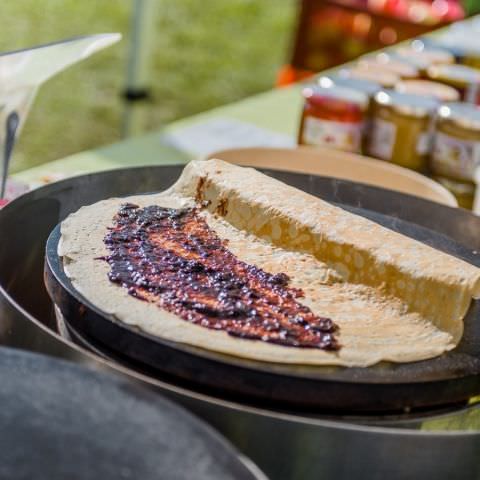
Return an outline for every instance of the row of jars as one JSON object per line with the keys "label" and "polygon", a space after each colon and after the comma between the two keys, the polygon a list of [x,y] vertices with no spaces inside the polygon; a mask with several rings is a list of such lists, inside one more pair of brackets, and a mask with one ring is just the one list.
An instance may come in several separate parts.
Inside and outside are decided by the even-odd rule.
{"label": "row of jars", "polygon": [[384,88],[394,88],[399,82],[420,79],[449,86],[459,94],[461,100],[471,103],[480,103],[480,69],[471,66],[455,63],[456,58],[451,52],[439,48],[427,47],[423,41],[415,40],[410,46],[400,47],[392,51],[362,57],[352,66],[342,70],[341,74],[346,77],[368,80],[379,84]]}
{"label": "row of jars", "polygon": [[465,69],[477,74],[476,69],[449,63],[452,59],[448,53],[440,50],[423,50],[425,55],[423,72],[431,71],[428,78],[415,78],[412,63],[403,62],[389,54],[390,68],[394,64],[399,74],[381,67],[374,67],[383,57],[361,59],[354,67],[334,75],[319,77],[317,84],[305,88],[303,92],[305,102],[298,140],[300,144],[323,145],[351,152],[362,153],[424,173],[428,173],[454,193],[462,207],[471,208],[475,192],[475,171],[480,165],[480,109],[470,102],[477,103],[478,91],[475,86],[480,85],[480,70],[478,80],[461,83],[432,81],[433,75],[445,67]]}

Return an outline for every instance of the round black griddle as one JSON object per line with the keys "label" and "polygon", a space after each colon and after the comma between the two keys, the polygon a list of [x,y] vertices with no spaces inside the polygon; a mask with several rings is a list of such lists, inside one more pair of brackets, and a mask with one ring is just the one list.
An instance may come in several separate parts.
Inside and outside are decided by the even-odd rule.
{"label": "round black griddle", "polygon": [[3,383],[0,392],[0,478],[12,480],[28,479],[69,480],[77,479],[86,480],[154,479],[251,480],[262,478],[253,473],[233,447],[204,423],[178,406],[147,389],[115,376],[93,371],[84,367],[46,356],[0,347],[0,377]]}
{"label": "round black griddle", "polygon": [[[479,301],[473,302],[465,320],[465,331],[461,342],[456,349],[434,359],[404,364],[383,363],[369,368],[322,367],[276,364],[233,357],[157,338],[115,320],[93,305],[75,290],[64,272],[57,250],[60,234],[58,225],[51,234],[47,242],[45,276],[48,291],[72,333],[105,354],[154,375],[195,389],[238,400],[242,399],[277,408],[343,412],[382,412],[439,407],[464,401],[480,392],[480,318]],[[479,266],[480,258],[475,251],[460,244],[447,236],[417,224],[369,210],[342,203],[337,190],[333,199],[346,209],[369,218],[391,229],[402,233]],[[341,188],[354,190],[359,187],[349,182],[341,182]],[[368,190],[386,192],[372,187],[362,187]],[[431,207],[431,216],[435,210],[435,204],[427,202]]]}

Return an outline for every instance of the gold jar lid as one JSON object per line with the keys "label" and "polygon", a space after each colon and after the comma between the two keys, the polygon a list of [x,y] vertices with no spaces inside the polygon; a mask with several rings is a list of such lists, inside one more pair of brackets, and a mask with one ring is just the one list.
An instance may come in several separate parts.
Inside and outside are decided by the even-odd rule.
{"label": "gold jar lid", "polygon": [[395,85],[395,90],[401,93],[423,96],[433,97],[442,102],[458,102],[460,98],[459,92],[454,88],[442,83],[426,80],[415,80],[402,80]]}
{"label": "gold jar lid", "polygon": [[400,56],[409,59],[417,64],[422,65],[424,69],[431,65],[438,64],[451,64],[455,63],[455,58],[453,54],[447,50],[439,48],[431,48],[426,46],[422,41],[415,40],[408,46],[399,47],[394,51]]}
{"label": "gold jar lid", "polygon": [[361,67],[375,71],[379,69],[390,71],[402,78],[416,78],[420,76],[419,69],[414,64],[394,55],[384,52],[383,52],[376,55],[364,57],[358,60],[357,64]]}
{"label": "gold jar lid", "polygon": [[418,118],[425,118],[431,115],[438,107],[438,101],[430,97],[423,97],[416,95],[407,94],[389,90],[382,90],[375,95],[374,100],[377,105],[385,107],[389,107],[400,114]]}
{"label": "gold jar lid", "polygon": [[480,70],[475,68],[470,67],[463,65],[456,65],[433,65],[427,69],[427,74],[430,79],[446,83],[461,88],[465,88],[473,84],[480,84]]}
{"label": "gold jar lid", "polygon": [[375,82],[379,84],[384,88],[390,88],[400,81],[400,77],[396,74],[389,70],[380,67],[374,70],[367,68],[359,66],[349,68],[340,70],[339,75],[345,78],[353,78]]}
{"label": "gold jar lid", "polygon": [[480,139],[480,108],[472,104],[460,102],[450,103],[442,105],[438,108],[437,114],[439,121],[447,120],[462,128],[479,133],[479,141]]}

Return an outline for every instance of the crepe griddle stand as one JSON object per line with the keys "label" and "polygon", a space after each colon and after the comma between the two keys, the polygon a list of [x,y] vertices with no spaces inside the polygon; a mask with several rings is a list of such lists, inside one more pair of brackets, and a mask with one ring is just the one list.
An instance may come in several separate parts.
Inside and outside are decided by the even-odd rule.
{"label": "crepe griddle stand", "polygon": [[[272,397],[270,404],[259,402],[249,395],[243,398],[188,386],[172,378],[163,378],[132,359],[122,364],[104,348],[91,353],[99,346],[75,343],[59,334],[53,306],[45,289],[43,275],[46,240],[59,222],[83,205],[114,196],[163,190],[178,178],[182,167],[143,167],[84,176],[56,183],[32,192],[14,201],[0,212],[0,232],[7,232],[0,244],[0,339],[3,344],[39,351],[115,370],[138,382],[147,383],[193,411],[215,426],[252,459],[272,478],[319,478],[323,475],[339,478],[433,478],[476,478],[479,474],[477,457],[480,452],[480,434],[476,431],[438,432],[421,431],[427,424],[447,422],[461,410],[468,410],[472,422],[477,414],[476,406],[465,406],[466,398],[459,402],[462,393],[478,391],[478,376],[476,356],[480,342],[474,327],[462,356],[470,356],[470,362],[456,356],[449,374],[456,376],[453,383],[438,393],[445,401],[437,401],[438,408],[417,409],[411,412],[371,412],[359,414],[332,411],[324,412],[277,401]],[[430,231],[442,232],[444,244],[459,249],[456,253],[476,263],[476,249],[480,249],[480,219],[460,209],[454,209],[402,194],[348,182],[306,175],[269,171],[271,175],[306,191],[351,208],[360,208],[365,215],[396,217],[406,221],[408,227],[424,235],[423,241],[438,241],[439,237]],[[397,225],[404,229],[406,223],[399,220]],[[426,229],[416,229],[412,224],[423,225]],[[445,356],[448,366],[451,359]]]}
{"label": "crepe griddle stand", "polygon": [[[140,370],[148,370],[150,375],[207,393],[266,406],[294,410],[339,414],[364,413],[388,413],[423,408],[431,408],[454,404],[480,393],[479,377],[480,373],[480,314],[478,302],[474,302],[464,320],[464,332],[460,344],[452,351],[433,359],[401,364],[384,363],[366,368],[327,367],[268,363],[231,356],[158,338],[121,322],[92,304],[76,290],[64,271],[62,262],[57,253],[60,237],[60,226],[56,226],[46,242],[45,282],[49,293],[57,308],[57,316],[69,336],[84,346],[126,365],[137,363]],[[433,246],[471,262],[480,264],[479,259],[466,248],[443,235],[404,221],[361,209],[348,207],[357,213],[367,216],[392,229],[425,241]]]}

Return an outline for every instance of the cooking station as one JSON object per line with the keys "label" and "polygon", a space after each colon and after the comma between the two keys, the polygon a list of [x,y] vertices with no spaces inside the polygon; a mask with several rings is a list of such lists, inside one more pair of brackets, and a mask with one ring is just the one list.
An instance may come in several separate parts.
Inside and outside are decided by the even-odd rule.
{"label": "cooking station", "polygon": [[[55,293],[55,289],[60,289],[59,280],[50,278],[56,273],[54,265],[44,266],[46,241],[54,227],[69,213],[87,201],[131,193],[130,175],[135,174],[137,193],[161,190],[172,183],[179,174],[180,167],[149,167],[108,172],[65,180],[31,192],[2,210],[0,220],[1,231],[18,232],[3,243],[1,261],[2,303],[2,344],[50,354],[117,372],[152,388],[185,406],[217,428],[272,478],[317,478],[318,472],[333,473],[342,465],[342,475],[360,475],[366,471],[378,478],[388,475],[406,476],[414,463],[416,472],[431,472],[432,458],[439,478],[460,478],[460,466],[466,472],[475,470],[478,439],[476,431],[441,432],[424,430],[429,423],[460,414],[475,415],[478,407],[467,404],[468,394],[476,388],[475,358],[471,358],[461,368],[473,368],[472,375],[463,375],[429,391],[429,381],[413,386],[390,385],[392,393],[385,387],[385,401],[402,400],[402,387],[405,398],[415,399],[423,395],[440,403],[432,408],[404,409],[392,408],[388,411],[364,412],[326,409],[315,411],[302,405],[294,409],[279,402],[252,399],[250,395],[238,396],[237,392],[245,387],[236,384],[236,395],[224,395],[191,381],[193,375],[186,356],[179,350],[179,362],[184,370],[180,379],[179,372],[161,372],[142,362],[124,356],[81,332],[77,332],[61,321],[45,288],[44,272],[53,297],[61,299],[64,293]],[[372,215],[374,205],[380,206],[378,215],[394,215],[399,219],[405,211],[406,220],[411,226],[423,208],[438,208],[437,219],[448,217],[450,208],[400,194],[388,193],[388,202],[378,202],[382,190],[320,178],[279,172],[278,176],[332,201],[351,207],[360,205]],[[449,227],[449,231],[478,231],[480,219],[466,212],[452,218],[458,223]],[[359,400],[382,401],[375,398],[377,385],[368,385],[369,377],[357,392]],[[347,405],[346,395],[353,394],[340,382],[338,392],[332,387],[329,392]],[[67,304],[58,306],[62,310],[79,308],[73,298],[67,298]],[[480,248],[477,236],[471,236],[469,251]],[[440,228],[430,216],[428,229]],[[343,457],[347,444],[349,461],[346,465]],[[22,223],[22,232],[15,228],[20,218]],[[465,246],[465,233],[462,237]]]}
{"label": "cooking station", "polygon": [[[301,108],[300,86],[293,86],[253,97],[173,124],[158,132],[93,151],[84,152],[18,173],[14,177],[36,187],[46,179],[64,178],[26,193],[0,210],[0,346],[40,353],[109,373],[116,380],[148,391],[150,401],[165,402],[164,397],[190,411],[223,435],[235,448],[225,443],[225,455],[230,455],[232,478],[311,479],[324,477],[377,479],[428,478],[446,479],[479,477],[480,433],[480,301],[475,299],[465,319],[465,332],[459,347],[435,359],[403,364],[384,363],[366,368],[284,366],[246,360],[151,338],[118,324],[74,290],[57,254],[60,222],[79,208],[107,198],[162,191],[176,182],[186,161],[222,148],[241,146],[293,146]],[[265,174],[480,267],[480,218],[471,212],[385,188],[322,176],[321,167],[307,165],[276,169],[274,161],[259,166]]]}

